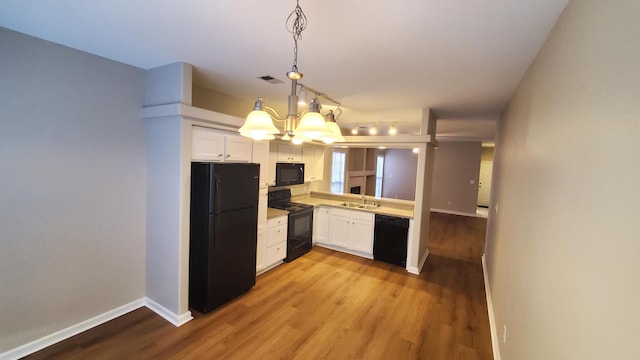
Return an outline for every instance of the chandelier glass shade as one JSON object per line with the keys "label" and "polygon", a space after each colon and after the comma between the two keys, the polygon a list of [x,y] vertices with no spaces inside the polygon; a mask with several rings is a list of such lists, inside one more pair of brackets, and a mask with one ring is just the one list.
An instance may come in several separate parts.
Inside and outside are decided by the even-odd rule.
{"label": "chandelier glass shade", "polygon": [[324,117],[319,113],[315,112],[308,112],[301,118],[299,126],[293,131],[293,135],[303,135],[308,138],[312,140],[318,139],[324,135],[328,135],[327,127],[325,121]]}
{"label": "chandelier glass shade", "polygon": [[319,113],[319,105],[315,99],[310,102],[309,111],[303,115],[297,128],[292,133],[297,136],[302,135],[308,139],[315,140],[323,136],[331,136],[331,132],[327,127],[324,117]]}
{"label": "chandelier glass shade", "polygon": [[279,134],[280,132],[275,126],[270,115],[265,111],[261,98],[258,98],[255,104],[253,111],[248,115],[244,124],[239,130],[240,134],[243,136],[250,137],[256,140],[266,140],[275,139],[274,134]]}
{"label": "chandelier glass shade", "polygon": [[341,133],[341,131],[338,125],[334,122],[326,122],[326,126],[328,127],[332,134],[332,136],[325,136],[321,138],[322,141],[327,144],[331,144],[335,142],[344,142],[345,140]]}
{"label": "chandelier glass shade", "polygon": [[327,115],[327,120],[325,123],[325,125],[331,134],[330,136],[325,136],[321,137],[322,141],[327,144],[331,144],[335,142],[346,142],[342,134],[341,130],[335,121],[335,116],[332,110]]}

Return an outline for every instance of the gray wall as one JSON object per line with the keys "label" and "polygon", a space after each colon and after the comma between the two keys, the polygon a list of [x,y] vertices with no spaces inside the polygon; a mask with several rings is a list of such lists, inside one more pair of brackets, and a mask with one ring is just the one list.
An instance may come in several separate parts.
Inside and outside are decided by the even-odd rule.
{"label": "gray wall", "polygon": [[140,115],[144,92],[144,71],[0,28],[0,207],[0,353],[141,298],[145,297],[145,133]]}
{"label": "gray wall", "polygon": [[411,149],[386,149],[383,172],[383,176],[382,197],[396,199],[415,200],[417,166],[418,156],[413,153]]}
{"label": "gray wall", "polygon": [[640,223],[637,218],[640,193],[640,48],[637,44],[640,34],[640,3],[636,0],[617,1],[581,0],[569,2],[543,48],[523,79],[503,115],[498,131],[491,208],[496,210],[489,219],[486,260],[498,338],[502,338],[503,326],[507,326],[507,343],[499,342],[502,360],[565,359],[640,359],[638,336],[640,293]]}
{"label": "gray wall", "polygon": [[431,208],[447,211],[471,214],[476,214],[478,191],[478,185],[481,151],[481,142],[457,142],[441,141],[437,150],[434,163]]}

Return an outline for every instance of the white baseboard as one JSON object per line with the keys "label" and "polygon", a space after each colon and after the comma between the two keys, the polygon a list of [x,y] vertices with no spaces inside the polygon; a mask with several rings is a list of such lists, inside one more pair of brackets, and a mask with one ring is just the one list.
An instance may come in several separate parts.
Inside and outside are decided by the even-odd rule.
{"label": "white baseboard", "polygon": [[28,343],[8,351],[4,353],[0,354],[0,360],[18,359],[33,353],[85,331],[109,321],[139,308],[145,306],[145,299],[142,298],[99,315],[66,328]]}
{"label": "white baseboard", "polygon": [[177,327],[181,326],[192,319],[190,310],[183,314],[178,315],[170,311],[163,306],[150,299],[145,297],[119,307],[51,334],[0,354],[0,360],[12,360],[21,358],[76,335],[80,333],[100,325],[139,308],[145,306]]}
{"label": "white baseboard", "polygon": [[466,216],[473,217],[477,217],[477,215],[474,211],[474,213],[461,212],[457,211],[448,210],[432,208],[431,207],[430,211],[435,212],[444,213],[448,214]]}
{"label": "white baseboard", "polygon": [[501,360],[501,357],[499,347],[499,341],[493,308],[489,282],[486,265],[485,256],[483,253],[482,258],[482,265],[484,281],[488,314],[490,327],[490,331],[492,343],[492,348],[494,356],[494,360]]}
{"label": "white baseboard", "polygon": [[151,299],[147,297],[143,300],[145,301],[145,306],[177,327],[183,325],[189,321],[193,319],[190,310],[184,313],[179,315],[173,312]]}
{"label": "white baseboard", "polygon": [[425,264],[429,254],[429,252],[428,248],[423,257],[420,261],[418,267],[407,267],[407,271],[410,273],[418,275],[420,274]]}

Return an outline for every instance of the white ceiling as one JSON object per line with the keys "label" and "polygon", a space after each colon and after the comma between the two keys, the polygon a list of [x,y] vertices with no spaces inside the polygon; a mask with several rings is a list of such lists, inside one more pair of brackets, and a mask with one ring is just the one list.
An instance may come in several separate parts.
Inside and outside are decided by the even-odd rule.
{"label": "white ceiling", "polygon": [[[308,20],[308,26],[299,42],[298,68],[304,75],[302,83],[327,94],[343,104],[344,113],[337,121],[343,127],[368,126],[377,122],[383,128],[394,122],[404,134],[418,132],[423,108],[432,108],[439,120],[438,136],[484,139],[493,138],[495,122],[565,6],[568,0],[362,0],[299,0]],[[257,78],[267,74],[284,81],[293,61],[293,41],[285,26],[285,20],[296,4],[294,0],[153,0],[95,0],[91,1],[3,0],[0,15],[1,26],[145,69],[180,61],[194,64],[196,84],[246,99],[262,96],[268,104],[286,113],[286,98],[290,90],[289,83],[273,85]]]}

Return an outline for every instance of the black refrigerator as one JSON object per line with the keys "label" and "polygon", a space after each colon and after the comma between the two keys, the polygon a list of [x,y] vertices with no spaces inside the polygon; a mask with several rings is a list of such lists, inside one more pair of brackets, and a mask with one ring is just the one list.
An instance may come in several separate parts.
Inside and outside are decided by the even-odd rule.
{"label": "black refrigerator", "polygon": [[191,176],[190,241],[189,276],[189,306],[202,313],[207,313],[251,289],[255,284],[256,274],[257,217],[258,209],[259,164],[243,163],[216,163],[192,162]]}

